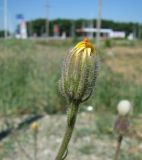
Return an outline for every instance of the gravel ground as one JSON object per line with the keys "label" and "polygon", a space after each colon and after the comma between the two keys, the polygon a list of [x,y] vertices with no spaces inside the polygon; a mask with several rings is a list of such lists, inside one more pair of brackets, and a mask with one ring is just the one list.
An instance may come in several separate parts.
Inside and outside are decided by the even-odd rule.
{"label": "gravel ground", "polygon": [[[0,156],[2,160],[50,160],[54,160],[56,154],[62,139],[66,123],[66,115],[46,115],[45,117],[37,121],[39,128],[37,136],[37,140],[38,141],[34,141],[34,133],[30,126],[26,127],[19,131],[14,131],[12,135],[9,136],[0,142]],[[114,135],[112,129],[112,125],[114,120],[114,116],[107,114],[103,113],[99,114],[87,113],[79,113],[75,129],[68,150],[69,148],[68,158],[67,156],[66,160],[113,160],[116,144],[116,135]],[[120,160],[142,160],[142,128],[140,124],[142,119],[142,115],[133,120],[131,127],[131,133],[129,136],[125,137],[123,143],[122,141]],[[34,149],[37,149],[37,159],[34,156]],[[37,143],[37,148],[35,148],[35,142]]]}

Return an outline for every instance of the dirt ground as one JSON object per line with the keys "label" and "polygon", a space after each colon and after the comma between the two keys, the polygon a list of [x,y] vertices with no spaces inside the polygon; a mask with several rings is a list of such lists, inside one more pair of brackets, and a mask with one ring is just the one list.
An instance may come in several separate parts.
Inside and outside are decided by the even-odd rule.
{"label": "dirt ground", "polygon": [[[34,135],[33,131],[30,126],[24,127],[26,128],[15,132],[3,140],[0,144],[1,149],[0,154],[2,160],[36,160],[34,157],[34,151],[36,148],[37,160],[55,160],[54,159],[62,139],[66,123],[66,115],[46,115],[45,117],[37,121],[38,126],[39,128],[37,136],[37,141],[34,141]],[[67,160],[113,160],[115,152],[116,144],[116,140],[117,136],[113,132],[112,125],[116,116],[104,113],[92,113],[84,112],[79,114],[73,135],[68,150],[69,150]],[[142,115],[139,115],[130,119],[130,133],[127,137],[126,136],[122,142],[120,160],[142,160],[142,129],[141,125]],[[34,147],[36,143],[37,148]]]}

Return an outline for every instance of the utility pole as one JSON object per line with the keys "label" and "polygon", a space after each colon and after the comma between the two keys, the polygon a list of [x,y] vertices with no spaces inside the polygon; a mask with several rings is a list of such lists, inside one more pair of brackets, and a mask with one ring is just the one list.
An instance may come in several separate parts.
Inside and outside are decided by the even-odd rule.
{"label": "utility pole", "polygon": [[4,0],[4,36],[6,40],[8,36],[7,29],[7,10],[8,12],[7,5],[7,0]]}
{"label": "utility pole", "polygon": [[46,2],[46,30],[45,28],[46,32],[46,37],[49,37],[49,5],[48,0]]}
{"label": "utility pole", "polygon": [[138,27],[138,37],[140,41],[141,38],[141,24],[139,22]]}
{"label": "utility pole", "polygon": [[[88,22],[88,26],[91,30],[93,27],[93,20],[91,18]],[[89,32],[91,33],[88,33],[88,36],[91,40],[93,37],[93,32]]]}
{"label": "utility pole", "polygon": [[32,24],[32,20],[30,20],[29,23],[29,34],[32,39],[33,35],[33,31],[32,26],[33,28]]}
{"label": "utility pole", "polygon": [[133,29],[133,33],[134,39],[135,41],[137,37],[136,34],[136,26],[134,24]]}
{"label": "utility pole", "polygon": [[98,13],[97,20],[97,24],[96,29],[97,27],[96,41],[99,48],[100,35],[101,23],[102,9],[102,0],[98,0]]}
{"label": "utility pole", "polygon": [[75,21],[73,19],[72,21],[71,24],[72,22],[71,27],[71,38],[74,38],[75,34]]}

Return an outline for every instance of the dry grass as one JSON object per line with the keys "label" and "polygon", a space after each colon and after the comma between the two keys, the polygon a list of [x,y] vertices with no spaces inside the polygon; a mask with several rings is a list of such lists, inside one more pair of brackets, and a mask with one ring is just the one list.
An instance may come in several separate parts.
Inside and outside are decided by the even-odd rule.
{"label": "dry grass", "polygon": [[107,55],[106,61],[105,61],[108,66],[113,70],[113,72],[122,74],[125,78],[127,80],[141,85],[142,83],[142,64],[142,60],[141,62],[142,56],[142,47],[140,46],[138,47],[112,47],[111,49],[107,49],[106,51]]}

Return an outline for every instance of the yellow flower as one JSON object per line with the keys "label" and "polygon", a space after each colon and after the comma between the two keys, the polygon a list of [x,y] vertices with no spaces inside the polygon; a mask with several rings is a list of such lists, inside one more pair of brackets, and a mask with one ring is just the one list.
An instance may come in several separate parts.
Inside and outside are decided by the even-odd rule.
{"label": "yellow flower", "polygon": [[76,51],[76,53],[79,53],[84,50],[84,53],[88,53],[89,55],[97,53],[96,52],[96,51],[92,44],[90,43],[88,38],[85,38],[84,40],[80,42],[74,47],[72,51]]}
{"label": "yellow flower", "polygon": [[[78,43],[77,44],[71,51],[73,57],[74,55],[75,59],[78,59],[78,55],[79,57],[81,53],[82,55],[82,61],[84,64],[84,62],[87,56],[88,57],[89,57],[93,55],[94,57],[96,53],[96,50],[93,46],[89,41],[89,39],[85,38],[84,40]],[[75,63],[75,60],[74,61]]]}
{"label": "yellow flower", "polygon": [[34,130],[36,130],[37,132],[38,128],[38,124],[35,122],[34,121],[31,125],[31,129]]}

